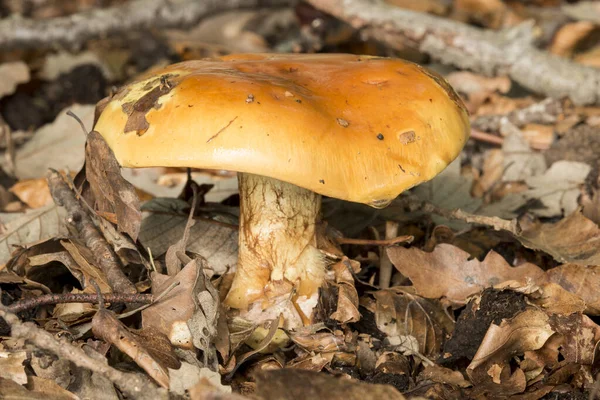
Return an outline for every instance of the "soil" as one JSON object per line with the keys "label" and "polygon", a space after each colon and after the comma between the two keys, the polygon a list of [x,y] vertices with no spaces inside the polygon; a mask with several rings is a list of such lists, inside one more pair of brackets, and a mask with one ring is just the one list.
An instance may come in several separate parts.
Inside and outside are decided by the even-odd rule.
{"label": "soil", "polygon": [[482,294],[479,303],[475,299],[468,303],[466,307],[461,313],[456,323],[455,331],[452,336],[445,344],[443,353],[445,354],[439,363],[446,364],[465,359],[472,360],[481,342],[491,323],[500,324],[503,319],[508,319],[513,317],[525,309],[527,305],[524,295],[513,291],[501,291],[493,289],[487,289]]}

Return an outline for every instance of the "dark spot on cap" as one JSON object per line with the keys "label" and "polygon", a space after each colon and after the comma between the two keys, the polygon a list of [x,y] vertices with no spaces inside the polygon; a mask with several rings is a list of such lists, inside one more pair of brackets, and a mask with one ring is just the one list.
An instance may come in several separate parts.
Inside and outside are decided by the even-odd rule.
{"label": "dark spot on cap", "polygon": [[324,184],[325,184],[325,183],[324,179],[320,179],[319,182],[319,183]]}
{"label": "dark spot on cap", "polygon": [[303,100],[299,99],[294,100],[298,103],[302,103],[302,101]]}
{"label": "dark spot on cap", "polygon": [[379,140],[384,140],[384,135],[382,133],[378,133],[377,138]]}

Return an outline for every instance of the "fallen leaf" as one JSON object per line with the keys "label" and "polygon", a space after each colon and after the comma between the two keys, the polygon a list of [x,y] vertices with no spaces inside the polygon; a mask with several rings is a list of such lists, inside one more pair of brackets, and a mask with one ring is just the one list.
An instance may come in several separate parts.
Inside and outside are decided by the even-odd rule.
{"label": "fallen leaf", "polygon": [[0,75],[2,78],[0,81],[0,98],[1,98],[14,93],[19,84],[28,82],[30,79],[30,74],[29,67],[23,61],[17,61],[0,64]]}
{"label": "fallen leaf", "polygon": [[596,350],[600,341],[600,327],[587,316],[582,314],[573,314],[568,316],[558,315],[551,316],[550,323],[552,327],[555,331],[563,336],[562,344],[559,350],[565,361],[577,364],[588,365],[592,365],[597,358]]}
{"label": "fallen leaf", "polygon": [[61,207],[52,204],[41,208],[27,211],[18,218],[4,224],[3,234],[0,238],[0,265],[6,263],[10,258],[12,252],[17,248],[13,246],[23,246],[27,244],[38,242],[55,237],[65,236],[68,233],[65,224],[66,211]]}
{"label": "fallen leaf", "polygon": [[103,63],[98,55],[90,51],[83,51],[75,54],[70,52],[63,51],[59,51],[55,53],[46,55],[41,69],[37,74],[39,78],[49,81],[55,80],[61,75],[69,72],[79,66],[91,64],[100,69],[105,77],[110,78],[112,77],[109,69]]}
{"label": "fallen leaf", "polygon": [[[329,317],[341,323],[357,322],[360,318],[360,313],[358,310],[358,304],[359,298],[354,283],[354,279],[350,270],[351,268],[356,267],[361,268],[358,262],[346,258],[330,267],[335,275],[335,280],[338,290],[337,309]],[[351,263],[355,263],[354,267]]]}
{"label": "fallen leaf", "polygon": [[564,57],[571,57],[575,51],[577,44],[587,37],[590,33],[596,29],[596,24],[589,21],[577,21],[575,22],[567,23],[560,27],[554,35],[554,37],[548,49],[552,53]]}
{"label": "fallen leaf", "polygon": [[586,303],[586,313],[596,315],[600,315],[600,293],[597,288],[600,287],[600,266],[588,266],[573,264],[565,264],[546,271],[550,281],[559,285],[568,291],[580,297]]}
{"label": "fallen leaf", "polygon": [[412,281],[417,293],[423,297],[435,299],[444,297],[456,305],[465,305],[468,297],[485,289],[509,280],[515,280],[525,283],[528,279],[542,284],[547,279],[543,270],[531,263],[525,263],[516,267],[512,267],[505,261],[503,257],[493,251],[489,252],[483,261],[471,258],[470,254],[457,247],[446,244],[439,244],[430,254],[416,248],[392,247],[388,248],[387,253],[395,267]]}
{"label": "fallen leaf", "polygon": [[37,376],[29,376],[28,379],[27,388],[31,391],[46,396],[47,399],[58,400],[66,399],[73,400],[80,400],[80,398],[74,394],[60,386],[51,379],[41,378]]}
{"label": "fallen leaf", "polygon": [[[198,219],[190,229],[186,251],[197,254],[204,258],[217,274],[223,274],[230,268],[234,269],[237,264],[238,236],[237,227],[211,220]],[[143,246],[151,249],[152,255],[156,258],[166,253],[169,247],[178,242],[183,236],[188,217],[171,208],[161,205],[159,210],[155,205],[152,214],[143,219],[140,230],[139,239]],[[174,200],[172,203],[181,201]],[[190,207],[185,202],[185,206]]]}
{"label": "fallen leaf", "polygon": [[9,189],[14,194],[24,203],[29,207],[33,209],[44,207],[52,203],[53,201],[47,182],[45,178],[39,178],[35,179],[26,179],[18,182]]}
{"label": "fallen leaf", "polygon": [[470,382],[466,380],[460,371],[457,371],[437,365],[433,365],[429,366],[425,366],[424,370],[419,374],[418,379],[425,379],[441,383],[448,384],[459,387],[464,388],[472,386]]}
{"label": "fallen leaf", "polygon": [[541,153],[534,152],[530,147],[522,132],[516,126],[506,120],[501,127],[501,131],[505,136],[504,142],[502,148],[504,155],[504,172],[502,180],[505,182],[520,181],[545,172],[547,167],[544,157]]}
{"label": "fallen leaf", "polygon": [[578,199],[581,193],[581,189],[592,167],[587,164],[571,161],[557,161],[551,165],[549,169],[542,174],[526,178],[525,182],[531,189],[522,194],[528,200],[539,200],[545,208],[533,208],[528,211],[540,217],[550,217],[568,215],[574,212],[578,206]]}
{"label": "fallen leaf", "polygon": [[119,231],[127,233],[136,242],[141,226],[142,214],[140,208],[140,202],[134,187],[121,176],[121,168],[112,151],[101,135],[93,131],[88,134],[85,155],[86,159],[85,168],[86,177],[95,200],[97,209],[101,213],[116,213],[117,224]]}
{"label": "fallen leaf", "polygon": [[392,386],[386,385],[370,384],[347,379],[339,378],[320,373],[293,368],[259,372],[256,376],[257,382],[255,396],[264,400],[270,399],[287,400],[327,398],[333,400],[377,400],[381,399],[394,400],[402,400],[406,398]]}
{"label": "fallen leaf", "polygon": [[86,141],[86,137],[79,124],[75,119],[65,113],[70,110],[81,119],[85,126],[91,126],[94,114],[94,105],[73,105],[60,112],[55,121],[39,128],[31,139],[16,151],[15,162],[16,166],[15,173],[19,179],[28,179],[44,177],[49,167],[57,170],[78,171],[83,164],[84,158],[83,149]]}
{"label": "fallen leaf", "polygon": [[113,312],[105,309],[100,309],[94,316],[92,320],[92,329],[95,336],[115,346],[121,351],[129,356],[158,383],[165,388],[169,388],[169,380],[168,367],[177,368],[178,359],[173,355],[170,357],[169,362],[157,358],[154,353],[159,349],[151,347],[155,346],[164,338],[162,345],[169,348],[170,344],[167,338],[156,331],[154,343],[148,341],[148,336],[144,340],[130,331],[127,327],[117,319]]}
{"label": "fallen leaf", "polygon": [[[0,398],[5,399],[16,399],[39,400],[48,400],[47,396],[43,394],[39,394],[28,390],[24,387],[17,383],[9,379],[5,379],[0,377]],[[66,400],[63,398],[57,398],[57,400]]]}
{"label": "fallen leaf", "polygon": [[407,339],[409,335],[415,338],[418,351],[427,357],[435,358],[439,354],[440,348],[447,335],[454,330],[454,322],[438,302],[415,295],[396,287],[372,293],[376,300],[375,319],[377,328],[389,337],[398,337]]}
{"label": "fallen leaf", "polygon": [[556,260],[560,262],[581,265],[600,265],[600,228],[593,222],[584,216],[578,210],[555,223],[550,223],[536,224],[524,231],[516,234],[517,239],[524,245],[529,248],[536,250],[541,250],[549,254]]}
{"label": "fallen leaf", "polygon": [[26,351],[18,350],[20,351],[0,351],[0,378],[9,379],[24,386],[27,382],[27,376],[25,372],[25,367],[24,363],[27,359],[27,355]]}
{"label": "fallen leaf", "polygon": [[[537,350],[543,347],[547,340],[554,334],[547,314],[536,308],[530,307],[511,319],[503,320],[499,325],[491,324],[475,356],[467,368],[467,373],[473,385],[490,385],[497,394],[518,393],[524,391],[526,383],[525,373],[519,369],[512,372],[508,364],[512,357],[522,354],[527,351]],[[493,377],[489,375],[490,367],[496,371]]]}

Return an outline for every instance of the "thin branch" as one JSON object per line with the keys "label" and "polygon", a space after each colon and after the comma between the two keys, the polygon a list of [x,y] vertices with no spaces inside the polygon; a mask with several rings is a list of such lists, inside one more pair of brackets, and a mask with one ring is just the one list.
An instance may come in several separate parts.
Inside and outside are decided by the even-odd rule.
{"label": "thin branch", "polygon": [[506,74],[523,86],[535,92],[556,98],[570,97],[576,105],[593,104],[600,104],[600,70],[573,62],[540,50],[534,46],[534,24],[529,21],[510,29],[498,32],[481,29],[448,19],[404,9],[376,0],[307,0],[313,6],[342,20],[361,30],[364,35],[383,42],[392,48],[401,49],[408,44],[444,63],[490,76]]}
{"label": "thin branch", "polygon": [[377,240],[367,239],[341,238],[335,238],[335,241],[339,244],[365,245],[372,246],[390,246],[395,245],[401,243],[410,243],[414,239],[413,236],[406,235],[404,236],[399,236],[394,238],[388,239],[381,239]]}
{"label": "thin branch", "polygon": [[108,365],[105,360],[98,360],[91,357],[81,348],[70,343],[63,338],[58,339],[48,332],[41,329],[31,322],[21,322],[16,315],[7,311],[4,307],[0,306],[0,317],[4,319],[11,328],[11,337],[24,339],[39,348],[48,351],[68,360],[78,366],[103,375],[112,382],[131,399],[142,400],[167,399],[169,394],[163,389],[159,388],[153,383],[139,374],[121,372]]}
{"label": "thin branch", "polygon": [[49,187],[53,198],[56,204],[66,208],[68,215],[68,221],[76,230],[94,256],[97,265],[105,275],[108,282],[114,292],[131,293],[138,293],[135,287],[125,275],[121,267],[121,263],[113,250],[98,230],[90,217],[62,177],[58,172],[51,170],[48,174],[47,178]]}
{"label": "thin branch", "polygon": [[136,0],[132,0],[122,5],[103,9],[96,9],[63,17],[51,19],[34,20],[15,17],[5,19],[0,21],[0,49],[53,47],[59,45],[71,47],[77,47],[89,40],[136,30],[175,27],[179,28],[190,26],[204,18],[213,14],[230,10],[249,8],[288,6],[295,4],[295,0]]}
{"label": "thin branch", "polygon": [[[40,306],[47,305],[53,305],[67,303],[90,303],[95,304],[99,303],[98,294],[94,293],[66,293],[62,294],[51,294],[43,295],[18,301],[5,308],[12,313],[17,313]],[[120,303],[129,304],[133,303],[140,304],[151,304],[154,297],[150,294],[111,293],[105,293],[101,296],[106,303]]]}

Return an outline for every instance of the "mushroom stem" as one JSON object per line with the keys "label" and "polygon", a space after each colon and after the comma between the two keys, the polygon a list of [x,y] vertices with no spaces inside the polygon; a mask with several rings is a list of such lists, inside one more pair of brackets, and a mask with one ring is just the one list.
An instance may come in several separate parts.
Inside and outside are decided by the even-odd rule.
{"label": "mushroom stem", "polygon": [[298,296],[310,296],[317,291],[324,278],[325,260],[316,247],[316,231],[321,205],[321,196],[309,190],[276,179],[245,173],[238,173],[240,200],[239,250],[236,274],[225,303],[233,308],[246,309],[248,305],[260,299],[266,299],[289,293],[295,287]]}

